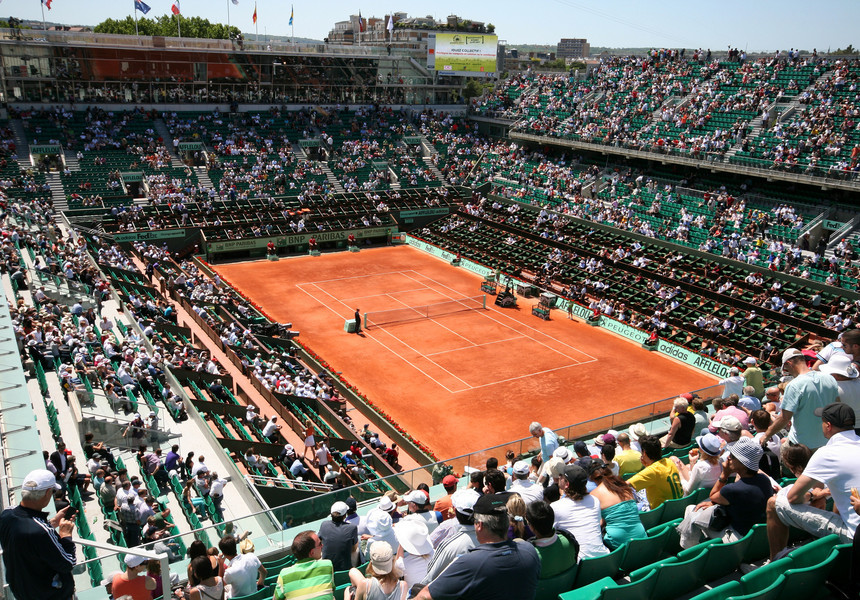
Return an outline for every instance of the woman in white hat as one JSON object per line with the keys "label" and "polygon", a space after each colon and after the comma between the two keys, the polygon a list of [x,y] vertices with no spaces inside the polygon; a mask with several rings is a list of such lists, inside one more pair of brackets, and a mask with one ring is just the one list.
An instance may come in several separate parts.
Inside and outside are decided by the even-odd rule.
{"label": "woman in white hat", "polygon": [[381,541],[371,543],[369,554],[369,562],[366,572],[367,578],[356,568],[350,569],[349,574],[350,582],[355,588],[353,595],[345,594],[345,600],[406,600],[408,589],[406,582],[400,580],[401,573],[394,567],[395,556],[390,544]]}
{"label": "woman in white hat", "polygon": [[421,582],[427,574],[430,560],[433,554],[433,547],[429,540],[429,531],[425,523],[410,519],[406,519],[397,524],[394,530],[399,546],[396,556],[395,567],[403,572],[407,587],[411,588],[415,584]]}

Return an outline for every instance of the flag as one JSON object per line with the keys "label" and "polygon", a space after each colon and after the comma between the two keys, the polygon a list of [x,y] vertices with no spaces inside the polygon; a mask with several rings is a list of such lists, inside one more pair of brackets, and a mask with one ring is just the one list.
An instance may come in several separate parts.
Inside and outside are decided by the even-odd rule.
{"label": "flag", "polygon": [[135,0],[134,5],[135,3],[135,10],[139,11],[145,15],[151,10],[151,7],[143,2],[142,0]]}
{"label": "flag", "polygon": [[180,0],[173,0],[173,2],[171,8],[172,13],[177,16],[181,14],[180,9]]}
{"label": "flag", "polygon": [[291,26],[293,25],[293,21],[294,13],[293,7],[291,4],[291,15],[289,20],[288,25]]}
{"label": "flag", "polygon": [[51,7],[51,4],[53,0],[42,0],[42,4],[44,4],[50,11]]}
{"label": "flag", "polygon": [[256,24],[257,22],[257,6],[255,1],[255,6],[252,18],[253,23]]}
{"label": "flag", "polygon": [[365,23],[363,17],[362,18],[360,11],[359,13],[359,32],[364,32],[365,30]]}
{"label": "flag", "polygon": [[389,19],[387,25],[387,31],[392,32],[394,28],[393,18],[390,14]]}

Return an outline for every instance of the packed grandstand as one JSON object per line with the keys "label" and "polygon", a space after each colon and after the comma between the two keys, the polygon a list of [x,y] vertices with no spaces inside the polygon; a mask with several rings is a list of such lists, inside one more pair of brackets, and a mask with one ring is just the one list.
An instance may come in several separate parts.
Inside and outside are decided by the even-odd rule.
{"label": "packed grandstand", "polygon": [[[416,102],[409,78],[383,74],[384,58],[357,51],[355,56],[280,56],[278,80],[261,91],[252,73],[203,84],[152,78],[111,79],[106,58],[71,37],[67,46],[48,41],[42,80],[4,71],[8,95],[0,127],[0,223],[4,304],[0,311],[4,478],[0,479],[4,508],[15,505],[27,472],[48,468],[57,478],[56,508],[76,506],[77,565],[69,568],[79,598],[104,599],[117,571],[136,569],[133,549],[152,550],[168,562],[150,561],[149,572],[175,591],[208,579],[188,565],[212,548],[235,560],[234,539],[264,567],[250,589],[235,584],[233,599],[293,598],[284,571],[308,559],[296,533],[355,519],[362,547],[339,568],[320,597],[342,597],[356,576],[347,569],[386,563],[378,541],[404,548],[407,582],[443,591],[430,577],[454,536],[487,527],[477,494],[504,496],[512,525],[506,539],[535,537],[539,552],[564,529],[580,550],[562,570],[534,574],[536,598],[809,598],[851,590],[857,475],[849,463],[860,444],[840,409],[810,412],[835,400],[860,411],[857,368],[860,264],[860,60],[791,52],[765,56],[670,50],[601,59],[584,74],[526,71],[509,75],[479,97],[451,104],[452,86],[424,89]],[[364,397],[301,340],[302,315],[279,324],[209,267],[218,261],[287,257],[403,242],[470,264],[490,282],[516,282],[518,290],[557,297],[556,315],[566,312],[717,376],[719,385],[656,401],[653,418],[574,424],[557,435],[535,423],[523,398],[523,438],[465,457],[441,457],[384,415],[384,399]],[[818,482],[809,500],[837,524],[808,531],[791,511],[794,480]],[[821,418],[830,438],[852,445],[829,457],[838,470],[827,480],[814,458],[832,445],[820,438]],[[709,501],[729,507],[724,525],[697,521],[691,507]],[[739,493],[742,482],[764,476],[774,500]],[[418,528],[393,527],[395,506],[421,515]],[[791,379],[827,381],[800,400]],[[5,34],[0,47],[8,61],[22,41]],[[248,68],[263,61],[231,50],[221,52]],[[655,489],[654,464],[677,486]]]}

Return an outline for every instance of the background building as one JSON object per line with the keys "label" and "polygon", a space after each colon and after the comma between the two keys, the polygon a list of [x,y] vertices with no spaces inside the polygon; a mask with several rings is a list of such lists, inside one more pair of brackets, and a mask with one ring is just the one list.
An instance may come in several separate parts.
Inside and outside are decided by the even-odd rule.
{"label": "background building", "polygon": [[585,38],[562,38],[557,46],[557,57],[566,59],[573,58],[587,58],[590,53],[590,45]]}

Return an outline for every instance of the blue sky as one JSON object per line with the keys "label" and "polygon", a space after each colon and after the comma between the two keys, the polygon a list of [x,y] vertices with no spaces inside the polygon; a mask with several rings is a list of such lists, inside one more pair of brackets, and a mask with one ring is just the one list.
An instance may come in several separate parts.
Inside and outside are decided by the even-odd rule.
{"label": "blue sky", "polygon": [[[530,3],[501,0],[472,0],[468,2],[448,0],[413,1],[401,0],[387,4],[371,0],[318,0],[314,2],[295,2],[295,36],[321,39],[326,36],[333,23],[359,11],[367,17],[402,11],[414,16],[432,15],[439,20],[450,14],[495,24],[500,38],[513,45],[528,43],[556,43],[561,37],[586,37],[593,46],[628,47],[660,46],[723,49],[730,45],[754,51],[770,51],[795,47],[824,51],[852,44],[860,47],[860,0],[824,0],[812,3],[798,0],[766,0],[706,2],[670,0],[651,2],[644,0],[546,0]],[[133,0],[98,2],[94,0],[52,0],[53,9],[45,12],[47,21],[92,25],[108,17],[122,18],[131,14]],[[290,0],[257,0],[260,34],[289,35]],[[183,14],[227,22],[227,0],[180,0]],[[0,0],[0,15],[41,19],[40,0]],[[230,23],[248,32],[255,30],[251,19],[255,0],[239,0],[238,6],[230,4]],[[143,0],[153,8],[149,16],[169,13],[172,0]]]}

